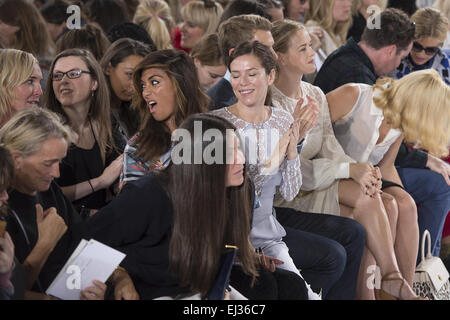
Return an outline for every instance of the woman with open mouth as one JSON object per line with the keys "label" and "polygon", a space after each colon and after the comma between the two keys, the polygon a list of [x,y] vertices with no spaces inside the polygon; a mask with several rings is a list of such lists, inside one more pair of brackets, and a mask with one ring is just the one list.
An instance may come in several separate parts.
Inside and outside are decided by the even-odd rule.
{"label": "woman with open mouth", "polygon": [[137,99],[132,102],[140,113],[141,126],[139,131],[129,140],[124,152],[123,169],[120,180],[123,183],[135,180],[155,169],[162,169],[170,163],[171,134],[189,115],[206,112],[209,100],[200,87],[195,66],[191,58],[183,52],[174,50],[161,50],[147,55],[136,67],[132,77]]}

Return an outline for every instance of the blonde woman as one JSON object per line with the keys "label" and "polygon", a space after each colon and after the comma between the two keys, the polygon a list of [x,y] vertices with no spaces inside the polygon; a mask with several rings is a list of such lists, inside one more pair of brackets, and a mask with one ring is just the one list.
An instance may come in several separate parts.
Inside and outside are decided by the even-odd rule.
{"label": "blonde woman", "polygon": [[390,75],[394,78],[398,79],[412,72],[430,68],[436,70],[447,84],[450,85],[450,66],[449,64],[450,58],[447,53],[443,52],[441,49],[447,37],[447,33],[449,28],[449,21],[445,15],[438,10],[433,8],[425,8],[417,11],[410,19],[416,24],[415,35],[416,40],[414,41],[412,49],[408,57],[402,60],[399,67]]}
{"label": "blonde woman", "polygon": [[181,36],[181,40],[180,45],[182,48],[189,49],[193,48],[200,40],[203,37],[216,32],[223,9],[221,5],[211,0],[205,0],[203,1],[191,1],[183,7],[181,12],[183,20],[183,22],[180,28]]}
{"label": "blonde woman", "polygon": [[14,114],[23,109],[38,105],[41,96],[43,92],[40,83],[42,79],[42,73],[37,59],[30,53],[14,49],[2,49],[0,52],[0,63],[1,67],[0,76],[0,127],[10,119]]}
{"label": "blonde woman", "polygon": [[[382,190],[395,198],[396,201],[406,203],[404,199],[409,199],[409,205],[399,206],[398,224],[409,224],[409,230],[397,230],[396,249],[401,243],[405,247],[411,248],[410,252],[415,253],[398,262],[400,272],[383,268],[384,261],[376,259],[382,273],[381,289],[397,287],[398,293],[394,294],[397,298],[413,298],[411,287],[414,274],[419,238],[419,229],[417,223],[417,209],[411,196],[405,191],[394,163],[400,145],[403,139],[427,150],[438,157],[448,155],[448,145],[450,137],[450,114],[447,109],[450,104],[450,89],[435,70],[422,70],[410,74],[399,80],[393,80],[389,78],[378,80],[374,86],[362,84],[347,84],[327,94],[327,99],[333,124],[335,135],[347,155],[359,162],[369,162],[380,169],[383,183]],[[368,233],[368,245],[386,240],[392,247],[394,243],[390,234],[384,239],[374,238]],[[347,193],[344,197],[353,197],[352,193]],[[346,211],[341,209],[341,215]]]}
{"label": "blonde woman", "polygon": [[[352,21],[351,16],[351,12],[352,0],[316,0],[314,1],[310,1],[310,7],[305,16],[306,25],[308,29],[308,31],[317,33],[317,30],[322,31],[321,44],[316,54],[316,63],[317,71],[319,71],[323,63],[327,57],[329,55],[338,48],[345,43],[348,31]],[[312,78],[307,80],[312,82]]]}
{"label": "blonde woman", "polygon": [[170,49],[172,48],[171,37],[171,33],[174,26],[174,22],[172,17],[170,8],[166,2],[161,0],[141,0],[136,10],[133,20],[134,23],[144,28],[150,36],[158,50]]}
{"label": "blonde woman", "polygon": [[[20,111],[4,126],[0,130],[0,144],[4,146],[10,151],[14,165],[14,176],[9,193],[8,205],[12,214],[8,216],[8,231],[13,241],[15,248],[15,255],[25,272],[23,280],[25,288],[25,299],[43,299],[47,300],[52,298],[43,294],[61,269],[81,239],[86,236],[87,231],[78,214],[62,192],[58,184],[53,181],[59,174],[59,163],[65,155],[71,140],[71,135],[69,129],[61,123],[60,118],[54,113],[44,109],[35,107]],[[120,299],[128,297],[136,297],[134,287],[127,273],[122,270],[116,270],[111,278],[115,285],[115,298]],[[106,287],[104,283],[95,280],[90,287],[82,288],[80,299],[96,300],[104,298]]]}
{"label": "blonde woman", "polygon": [[[342,206],[352,214],[341,214],[355,219],[365,227],[367,234],[374,238],[385,239],[391,232],[394,242],[397,228],[409,230],[409,224],[397,225],[397,206],[392,196],[380,194],[380,173],[369,161],[358,163],[345,153],[334,135],[326,99],[321,89],[301,80],[303,75],[314,71],[315,67],[313,61],[314,52],[310,45],[310,38],[303,24],[287,20],[274,23],[272,30],[275,42],[274,47],[279,58],[279,73],[273,89],[273,105],[294,114],[297,107],[315,100],[320,107],[319,120],[306,137],[300,157],[303,177],[302,191],[292,202],[282,201],[281,197],[277,197],[277,205],[291,208],[301,211],[330,214],[340,214]],[[370,266],[375,264],[375,259],[371,253],[375,251],[377,260],[384,261],[383,269],[393,270],[397,268],[397,260],[403,260],[403,254],[410,248],[399,246],[396,251],[388,242],[379,241],[370,243],[366,247],[361,266],[356,266],[355,275],[360,270],[356,295],[358,299],[375,299],[374,290],[369,289],[366,284],[370,274],[366,273]]]}

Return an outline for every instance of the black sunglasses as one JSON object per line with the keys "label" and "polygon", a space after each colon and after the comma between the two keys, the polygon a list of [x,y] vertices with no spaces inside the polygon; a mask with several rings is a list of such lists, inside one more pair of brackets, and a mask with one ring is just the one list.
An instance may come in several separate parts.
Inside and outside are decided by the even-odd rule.
{"label": "black sunglasses", "polygon": [[418,52],[425,51],[425,54],[431,56],[435,54],[439,51],[440,48],[438,47],[424,47],[420,44],[417,42],[415,42],[414,41],[412,50],[415,52]]}

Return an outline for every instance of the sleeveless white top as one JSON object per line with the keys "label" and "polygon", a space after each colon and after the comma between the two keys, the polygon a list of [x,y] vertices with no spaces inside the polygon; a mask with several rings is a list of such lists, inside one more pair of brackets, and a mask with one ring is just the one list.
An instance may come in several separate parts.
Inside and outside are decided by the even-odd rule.
{"label": "sleeveless white top", "polygon": [[402,133],[396,129],[390,129],[384,140],[380,143],[376,144],[379,138],[379,129],[384,119],[383,112],[373,103],[373,97],[378,93],[374,91],[372,86],[365,84],[358,84],[359,90],[359,96],[357,101],[350,112],[333,124],[333,128],[337,139],[343,148],[346,154],[358,162],[369,162],[376,166],[379,163],[392,144],[395,142]]}

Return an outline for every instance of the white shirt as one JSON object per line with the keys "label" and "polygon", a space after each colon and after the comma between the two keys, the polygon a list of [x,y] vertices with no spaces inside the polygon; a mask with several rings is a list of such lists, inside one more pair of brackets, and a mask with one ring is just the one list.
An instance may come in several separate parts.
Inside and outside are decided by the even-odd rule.
{"label": "white shirt", "polygon": [[[276,196],[276,206],[288,207],[307,212],[324,213],[338,215],[340,212],[338,194],[338,188],[339,180],[349,178],[349,164],[355,162],[351,157],[347,156],[334,135],[327,101],[325,96],[320,88],[303,81],[301,85],[302,97],[304,101],[303,106],[308,103],[307,96],[311,96],[316,100],[319,107],[319,116],[317,122],[307,134],[303,143],[303,147],[300,154],[300,158],[302,170],[302,185],[301,189],[308,192],[301,192],[294,200],[289,202],[285,201],[280,197]],[[275,107],[283,109],[293,114],[299,100],[288,97],[279,90],[275,85],[272,89],[272,102]]]}
{"label": "white shirt", "polygon": [[346,153],[358,162],[369,162],[376,166],[379,163],[390,147],[402,133],[396,129],[390,129],[384,140],[380,143],[376,144],[379,138],[379,129],[384,119],[383,112],[373,103],[373,97],[377,94],[370,85],[362,84],[358,84],[359,90],[359,96],[357,101],[350,112],[333,124],[335,135]]}

